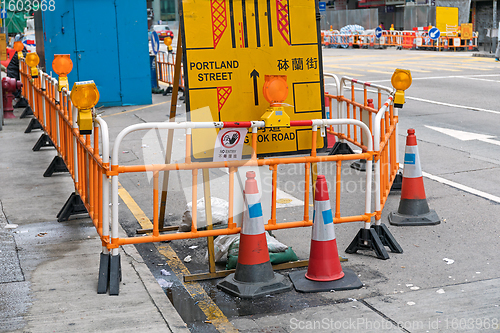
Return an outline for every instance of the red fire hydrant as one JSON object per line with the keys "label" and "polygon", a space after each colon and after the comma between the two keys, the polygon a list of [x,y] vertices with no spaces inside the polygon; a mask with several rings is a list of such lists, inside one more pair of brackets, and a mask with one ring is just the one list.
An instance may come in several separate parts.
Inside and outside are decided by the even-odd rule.
{"label": "red fire hydrant", "polygon": [[12,101],[15,97],[12,93],[22,88],[22,82],[10,77],[3,77],[2,80],[3,104],[4,118],[15,118],[13,111],[14,110]]}
{"label": "red fire hydrant", "polygon": [[367,106],[373,108],[375,107],[373,103],[373,99],[367,99]]}

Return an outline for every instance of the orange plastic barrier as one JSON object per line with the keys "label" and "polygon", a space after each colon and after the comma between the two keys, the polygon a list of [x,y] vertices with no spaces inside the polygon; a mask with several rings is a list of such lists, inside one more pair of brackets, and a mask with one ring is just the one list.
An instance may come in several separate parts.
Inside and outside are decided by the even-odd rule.
{"label": "orange plastic barrier", "polygon": [[[176,53],[159,52],[156,57],[157,61],[157,77],[159,81],[166,83],[173,86],[175,63],[175,59]],[[181,78],[179,87],[184,90],[184,77],[181,63]]]}
{"label": "orange plastic barrier", "polygon": [[[110,241],[109,236],[109,183],[107,177],[109,170],[109,141],[107,124],[99,116],[95,117],[93,135],[81,135],[76,122],[78,111],[72,104],[69,91],[64,88],[60,93],[57,88],[57,80],[40,70],[37,78],[32,78],[28,67],[23,59],[20,63],[20,74],[23,85],[22,95],[27,99],[35,117],[31,122],[38,122],[41,129],[45,132],[40,139],[45,135],[49,137],[58,152],[56,159],[62,159],[74,181],[75,191],[58,215],[58,220],[62,221],[68,218],[73,208],[83,203],[102,241],[102,251],[101,256],[109,256]],[[99,273],[98,292],[105,293],[107,289],[107,270]],[[101,273],[105,273],[104,277]]]}

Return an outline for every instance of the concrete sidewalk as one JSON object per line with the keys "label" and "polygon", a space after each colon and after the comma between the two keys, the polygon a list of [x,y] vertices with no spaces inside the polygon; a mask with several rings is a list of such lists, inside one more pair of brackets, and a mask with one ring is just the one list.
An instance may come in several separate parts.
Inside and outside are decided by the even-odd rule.
{"label": "concrete sidewalk", "polygon": [[[73,182],[68,173],[56,174],[49,178],[44,178],[43,173],[56,154],[55,148],[45,148],[37,152],[31,150],[42,132],[23,134],[30,119],[6,119],[0,135],[0,311],[0,332],[123,332],[127,331],[142,332],[190,332],[136,250],[134,246],[123,246],[122,257],[123,279],[118,297],[112,297],[107,294],[97,295],[97,284],[99,256],[101,249],[99,238],[92,223],[88,217],[73,219],[62,223],[56,222],[56,215],[73,190]],[[8,224],[16,224],[17,228],[9,229],[4,227]],[[19,117],[22,109],[17,109],[14,114]]]}

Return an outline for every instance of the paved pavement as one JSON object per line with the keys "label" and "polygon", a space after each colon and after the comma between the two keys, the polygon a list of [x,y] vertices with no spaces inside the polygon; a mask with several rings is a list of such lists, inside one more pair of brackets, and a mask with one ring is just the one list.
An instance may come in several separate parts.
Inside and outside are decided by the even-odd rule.
{"label": "paved pavement", "polygon": [[[369,255],[347,255],[349,261],[342,265],[354,270],[365,285],[360,290],[303,294],[293,291],[258,300],[246,301],[230,297],[217,290],[214,282],[187,284],[182,282],[181,275],[186,272],[206,271],[203,260],[204,252],[188,250],[191,245],[204,246],[205,240],[176,241],[166,244],[122,248],[123,281],[119,297],[96,294],[100,243],[91,222],[83,217],[59,224],[54,217],[73,190],[71,178],[63,174],[43,179],[42,174],[55,155],[53,147],[37,152],[30,151],[41,133],[23,134],[30,119],[7,120],[0,137],[0,201],[2,205],[0,236],[0,331],[11,332],[162,331],[187,331],[185,321],[191,332],[235,331],[250,332],[455,332],[500,331],[500,282],[498,248],[500,229],[497,218],[500,213],[500,204],[430,179],[424,179],[429,204],[441,218],[441,225],[425,227],[388,227],[404,249],[404,254],[390,254],[391,259],[383,261]],[[419,139],[423,169],[442,176],[444,172],[459,175],[465,170],[477,170],[480,166],[492,170],[491,178],[496,176],[499,163],[481,162],[454,148]],[[110,125],[110,137],[114,139],[121,128],[134,123],[167,120],[169,97],[154,95],[152,106],[119,107],[107,109],[104,118]],[[120,176],[120,182],[141,207],[150,207],[151,190],[145,175]],[[187,175],[183,174],[169,184],[173,194],[169,206],[169,224],[179,224],[190,189],[181,188]],[[308,258],[310,228],[278,231],[274,233],[281,242],[292,245],[300,259]],[[147,150],[139,136],[122,143],[121,157],[125,163],[142,163]],[[409,101],[401,115],[400,147],[403,154],[405,141],[404,130],[415,125],[415,118],[428,111],[428,107],[413,107]],[[351,223],[336,226],[337,243],[341,255],[361,225]],[[162,268],[170,269],[176,277],[173,290],[186,290],[180,300],[156,283]],[[122,199],[120,209],[120,221],[129,236],[139,225]],[[278,218],[289,221],[301,213],[301,207],[285,207],[279,210]],[[397,210],[399,197],[390,195],[381,220],[386,223],[389,212]],[[347,195],[343,214],[360,207],[358,200]],[[219,188],[226,175],[212,173],[216,195],[224,195]],[[359,178],[356,172],[344,175],[346,184]],[[296,176],[290,169],[280,169],[280,174],[292,179]],[[185,119],[185,109],[180,102],[177,120]],[[193,261],[189,263],[178,262],[188,253],[193,253]],[[184,142],[181,134],[175,137],[176,147],[182,149]],[[14,229],[3,228],[8,223],[19,225]],[[458,111],[442,107],[441,113]],[[449,161],[467,160],[458,166]],[[158,266],[159,259],[171,266]],[[321,171],[332,178],[328,168]],[[450,265],[444,258],[455,260]],[[284,184],[279,184],[281,190],[286,191]]]}
{"label": "paved pavement", "polygon": [[[190,332],[145,264],[133,245],[124,247],[122,253],[123,282],[118,297],[97,293],[97,282],[100,247],[100,241],[89,218],[71,219],[67,222],[60,223],[56,221],[56,215],[73,190],[71,177],[67,174],[56,174],[49,178],[43,178],[44,171],[56,154],[54,148],[45,148],[37,152],[31,150],[40,135],[40,131],[24,134],[30,119],[6,119],[0,135],[0,320],[0,332],[184,332]],[[17,224],[15,229],[5,229],[6,224]],[[15,115],[19,116],[23,109],[16,109]]]}

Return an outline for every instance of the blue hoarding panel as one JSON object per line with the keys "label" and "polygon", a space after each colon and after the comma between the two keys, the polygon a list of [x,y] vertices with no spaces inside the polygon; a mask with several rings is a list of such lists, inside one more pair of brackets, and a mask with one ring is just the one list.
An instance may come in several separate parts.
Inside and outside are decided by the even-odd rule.
{"label": "blue hoarding panel", "polygon": [[147,5],[146,1],[129,0],[121,0],[117,2],[117,10],[118,42],[120,50],[120,66],[122,97],[122,101],[123,105],[133,104],[138,105],[152,103],[151,84],[151,74],[149,56],[149,51],[147,25],[147,15],[142,15],[147,12]]}
{"label": "blue hoarding panel", "polygon": [[150,84],[149,53],[148,49],[147,26],[146,2],[130,0],[103,0],[99,1],[91,0],[59,0],[54,11],[43,11],[44,30],[45,36],[44,40],[46,63],[46,69],[49,73],[53,70],[51,64],[55,54],[70,54],[74,65],[73,70],[68,76],[70,87],[77,81],[94,80],[100,92],[100,106],[150,104],[152,100]]}

